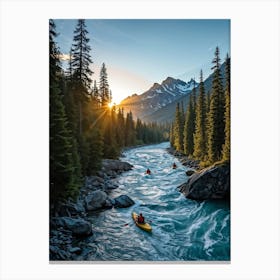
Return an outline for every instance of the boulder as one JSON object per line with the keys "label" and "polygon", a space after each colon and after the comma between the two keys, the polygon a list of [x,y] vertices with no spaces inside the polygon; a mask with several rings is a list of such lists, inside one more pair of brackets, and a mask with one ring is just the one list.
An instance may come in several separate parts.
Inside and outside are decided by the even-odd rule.
{"label": "boulder", "polygon": [[186,171],[186,175],[189,176],[190,176],[196,172],[195,170],[190,169]]}
{"label": "boulder", "polygon": [[85,206],[87,211],[92,211],[103,208],[105,205],[107,199],[107,195],[104,191],[98,190],[91,193],[85,197]]}
{"label": "boulder", "polygon": [[61,217],[62,218],[57,218],[59,219],[59,223],[65,228],[70,230],[74,235],[79,236],[87,236],[92,234],[92,228],[91,224],[87,221],[83,219],[79,218]]}
{"label": "boulder", "polygon": [[81,201],[76,202],[76,203],[69,201],[68,202],[60,203],[57,207],[57,212],[59,216],[67,216],[71,217],[76,216],[83,215],[85,211],[85,209],[82,204]]}
{"label": "boulder", "polygon": [[186,196],[186,198],[197,200],[203,200],[222,199],[229,200],[230,194],[230,166],[229,162],[225,162],[210,167],[202,170],[190,176],[187,182],[179,186],[179,190]]}
{"label": "boulder", "polygon": [[129,207],[135,203],[131,198],[126,195],[120,195],[120,196],[114,199],[114,207],[119,208],[124,208]]}
{"label": "boulder", "polygon": [[120,187],[114,183],[110,181],[108,181],[107,183],[106,181],[105,187],[105,191],[109,191],[117,188]]}
{"label": "boulder", "polygon": [[119,160],[108,159],[104,159],[102,162],[102,170],[104,170],[108,175],[108,173],[114,175],[115,173],[113,172],[119,173],[117,174],[124,172],[124,171],[128,171],[132,169],[133,167],[132,165],[126,162],[123,162]]}

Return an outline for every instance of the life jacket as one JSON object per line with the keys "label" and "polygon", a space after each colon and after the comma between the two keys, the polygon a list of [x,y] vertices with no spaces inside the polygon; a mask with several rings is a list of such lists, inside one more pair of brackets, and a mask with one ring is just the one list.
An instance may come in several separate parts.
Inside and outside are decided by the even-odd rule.
{"label": "life jacket", "polygon": [[142,216],[138,216],[138,223],[144,223],[144,217]]}

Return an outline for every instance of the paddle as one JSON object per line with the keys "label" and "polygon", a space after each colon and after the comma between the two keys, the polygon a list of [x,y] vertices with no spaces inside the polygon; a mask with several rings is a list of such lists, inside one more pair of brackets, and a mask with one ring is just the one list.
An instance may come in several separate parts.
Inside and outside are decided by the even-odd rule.
{"label": "paddle", "polygon": [[[127,223],[122,226],[125,226],[132,225],[130,224],[132,223]],[[150,223],[152,223],[152,221],[150,220],[146,220]]]}

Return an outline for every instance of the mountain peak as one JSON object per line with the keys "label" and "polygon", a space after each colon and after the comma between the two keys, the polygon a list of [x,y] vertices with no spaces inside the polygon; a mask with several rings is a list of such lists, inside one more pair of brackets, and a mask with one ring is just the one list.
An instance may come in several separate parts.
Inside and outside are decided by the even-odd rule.
{"label": "mountain peak", "polygon": [[171,77],[167,77],[162,83],[163,84],[167,84],[174,83],[176,80],[175,79]]}
{"label": "mountain peak", "polygon": [[127,98],[121,102],[121,106],[127,111],[131,110],[134,116],[141,118],[146,115],[154,112],[164,107],[168,104],[174,101],[179,98],[187,95],[191,91],[193,87],[193,82],[189,85],[185,82],[179,79],[176,79],[169,76],[164,80],[163,80],[161,84],[155,82],[148,90],[141,94]]}
{"label": "mountain peak", "polygon": [[158,83],[154,83],[152,87],[151,86],[150,90],[155,90],[159,88],[160,88],[160,84]]}

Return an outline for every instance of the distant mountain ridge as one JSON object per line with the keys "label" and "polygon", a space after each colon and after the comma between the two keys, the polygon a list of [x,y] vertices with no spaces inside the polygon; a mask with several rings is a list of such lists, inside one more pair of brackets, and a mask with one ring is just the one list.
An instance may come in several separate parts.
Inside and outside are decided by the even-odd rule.
{"label": "distant mountain ridge", "polygon": [[125,111],[132,111],[134,118],[142,118],[157,111],[181,97],[187,95],[192,89],[199,84],[192,79],[187,83],[179,79],[175,79],[171,77],[167,77],[161,84],[155,82],[152,87],[141,95],[134,94],[134,95],[128,97],[122,101],[119,106],[120,107],[124,108]]}
{"label": "distant mountain ridge", "polygon": [[[185,110],[188,104],[190,94],[193,90],[195,86],[196,90],[196,94],[198,94],[198,87],[199,83],[196,82],[192,79],[187,83],[179,79],[175,79],[171,77],[167,77],[161,84],[155,83],[153,85],[149,90],[140,95],[135,94],[126,98],[122,101],[118,107],[122,107],[127,113],[131,110],[135,119],[138,118],[146,122],[154,122],[154,121],[159,123],[172,122],[174,118],[177,103],[183,103]],[[213,73],[204,80],[205,93],[211,90],[212,85]],[[225,62],[221,66],[221,73],[224,82],[225,72]]]}
{"label": "distant mountain ridge", "polygon": [[[155,121],[159,123],[172,122],[174,118],[175,114],[176,108],[177,103],[183,104],[185,110],[185,112],[188,105],[189,99],[189,97],[191,92],[190,92],[184,96],[180,97],[164,107],[156,111],[151,113],[144,116],[143,116],[142,120],[146,122],[150,122]],[[211,92],[213,76],[213,74],[211,74],[205,79],[204,80],[204,84],[205,92],[206,94],[209,90]],[[221,71],[223,83],[225,82],[225,64],[224,62],[221,66]],[[196,88],[196,95],[198,95],[198,91],[199,89],[197,86]]]}

